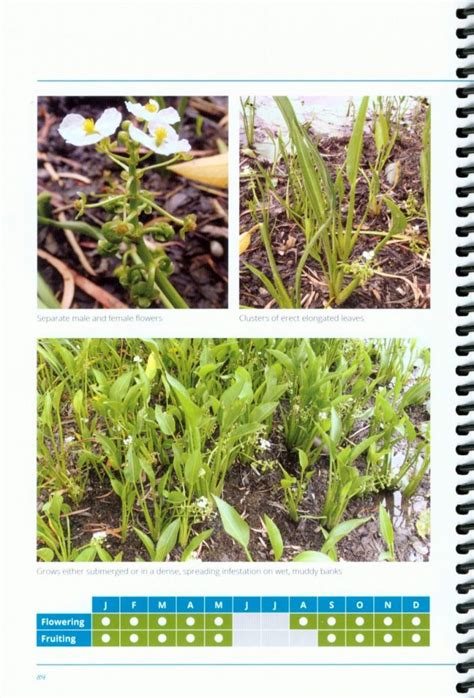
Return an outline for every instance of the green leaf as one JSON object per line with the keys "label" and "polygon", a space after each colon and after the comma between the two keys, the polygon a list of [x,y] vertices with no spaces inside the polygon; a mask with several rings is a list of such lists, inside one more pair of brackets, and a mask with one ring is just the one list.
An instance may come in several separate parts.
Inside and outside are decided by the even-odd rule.
{"label": "green leaf", "polygon": [[189,454],[186,460],[184,473],[186,482],[192,487],[198,479],[198,475],[202,465],[201,451],[197,450]]}
{"label": "green leaf", "polygon": [[109,396],[110,399],[117,402],[121,402],[125,397],[131,382],[133,376],[133,372],[126,372],[117,378],[112,385],[110,389]]}
{"label": "green leaf", "polygon": [[329,563],[333,564],[334,561],[327,555],[320,552],[313,551],[305,551],[298,554],[293,558],[292,562],[313,563]]}
{"label": "green leaf", "polygon": [[361,518],[344,521],[335,526],[330,532],[321,550],[325,553],[334,548],[340,540],[348,535],[353,531],[370,520],[370,516],[369,517]]}
{"label": "green leaf", "polygon": [[339,443],[342,433],[342,426],[341,421],[335,409],[332,406],[331,411],[331,420],[330,435],[330,439],[333,445],[337,445]]}
{"label": "green leaf", "polygon": [[394,551],[394,532],[392,522],[390,516],[384,506],[382,501],[379,506],[379,527],[380,533],[389,551],[392,555]]}
{"label": "green leaf", "polygon": [[152,381],[156,375],[158,366],[154,353],[150,353],[145,370],[145,374],[150,381]]}
{"label": "green leaf", "polygon": [[250,416],[250,422],[258,422],[260,423],[264,421],[271,415],[272,415],[278,406],[278,402],[271,402],[267,403],[264,403],[257,406],[251,411]]}
{"label": "green leaf", "polygon": [[216,504],[221,518],[222,524],[226,533],[239,543],[244,549],[248,548],[250,537],[250,528],[249,526],[236,510],[236,509],[215,495],[212,495]]}
{"label": "green leaf", "polygon": [[282,538],[281,533],[278,527],[269,516],[265,514],[263,521],[265,527],[271,544],[275,560],[275,561],[279,561],[282,556],[284,547]]}
{"label": "green leaf", "polygon": [[54,560],[54,551],[49,548],[44,547],[37,550],[37,554],[38,558],[44,562],[50,562]]}
{"label": "green leaf", "polygon": [[363,144],[364,128],[369,101],[369,97],[365,95],[362,99],[356,118],[347,150],[346,170],[349,183],[352,188],[357,181]]}
{"label": "green leaf", "polygon": [[385,116],[382,112],[378,117],[375,124],[375,133],[374,133],[376,148],[379,153],[384,148],[385,148],[389,141],[389,133],[387,121]]}
{"label": "green leaf", "polygon": [[181,558],[181,562],[186,562],[194,551],[206,540],[212,535],[214,529],[208,529],[193,537],[193,538],[183,552]]}
{"label": "green leaf", "polygon": [[88,546],[80,552],[78,554],[75,558],[73,562],[91,562],[95,560],[97,552],[95,548],[91,546]]}
{"label": "green leaf", "polygon": [[168,554],[172,551],[176,544],[177,539],[180,526],[180,520],[176,519],[165,528],[158,540],[153,562],[161,562],[165,560]]}
{"label": "green leaf", "polygon": [[151,561],[154,561],[155,549],[154,543],[151,538],[139,529],[135,527],[133,529],[136,534],[146,549]]}
{"label": "green leaf", "polygon": [[162,408],[158,405],[155,405],[155,418],[161,430],[165,435],[170,436],[174,434],[176,427],[174,417],[168,412],[163,412]]}

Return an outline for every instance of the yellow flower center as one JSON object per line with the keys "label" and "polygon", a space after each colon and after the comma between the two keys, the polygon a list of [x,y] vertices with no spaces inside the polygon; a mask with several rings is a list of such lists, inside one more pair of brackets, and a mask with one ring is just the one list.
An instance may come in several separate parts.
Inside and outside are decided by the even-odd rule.
{"label": "yellow flower center", "polygon": [[98,132],[95,129],[95,123],[93,119],[92,118],[88,118],[84,120],[83,125],[82,124],[83,129],[87,135],[91,135]]}
{"label": "yellow flower center", "polygon": [[153,113],[158,111],[158,106],[150,101],[145,105],[145,109],[148,111]]}
{"label": "yellow flower center", "polygon": [[155,144],[159,147],[163,143],[167,136],[167,131],[165,127],[161,126],[156,129],[154,134],[155,138]]}

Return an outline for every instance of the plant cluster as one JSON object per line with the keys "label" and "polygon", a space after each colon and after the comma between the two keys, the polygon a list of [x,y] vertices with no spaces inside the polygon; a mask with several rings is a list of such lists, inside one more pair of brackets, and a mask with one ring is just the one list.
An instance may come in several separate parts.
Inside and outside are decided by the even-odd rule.
{"label": "plant cluster", "polygon": [[[252,470],[264,479],[272,473],[272,498],[294,526],[303,518],[323,533],[326,542],[321,550],[301,552],[297,560],[337,559],[336,543],[369,519],[348,517],[349,502],[373,494],[399,489],[407,500],[416,493],[429,468],[429,423],[415,419],[412,413],[425,410],[429,394],[429,350],[417,348],[415,340],[267,339],[135,339],[39,340],[38,353],[38,522],[39,558],[46,561],[112,559],[106,547],[102,528],[85,545],[76,545],[71,530],[72,515],[90,495],[92,483],[100,483],[120,506],[120,522],[113,534],[123,543],[137,536],[147,559],[163,562],[170,555],[183,561],[195,554],[220,525],[240,545],[251,560],[250,528],[241,510],[227,502],[230,472]],[[275,559],[288,558],[286,544],[270,510],[259,512]],[[319,509],[306,496],[310,487],[323,493]],[[385,516],[381,523],[384,532],[390,531]]]}
{"label": "plant cluster", "polygon": [[[248,146],[245,151],[251,158],[251,166],[242,171],[242,177],[247,182],[249,195],[247,206],[254,224],[249,232],[259,231],[269,266],[270,275],[248,262],[244,265],[263,285],[279,308],[301,308],[303,304],[302,280],[310,262],[317,263],[327,286],[327,307],[339,306],[346,302],[356,289],[367,284],[374,275],[383,274],[378,264],[381,251],[394,240],[403,240],[412,246],[416,244],[415,236],[408,236],[407,232],[412,220],[425,220],[429,236],[430,194],[430,109],[426,107],[422,150],[419,166],[425,201],[397,202],[394,192],[402,175],[400,161],[392,158],[394,148],[399,138],[402,121],[407,109],[405,98],[377,98],[370,111],[368,96],[362,98],[354,117],[344,161],[332,170],[321,153],[318,143],[288,97],[273,97],[286,125],[275,136],[269,131],[267,136],[273,143],[272,165],[267,167],[252,150],[254,138],[255,103],[249,98],[241,103],[244,129]],[[275,206],[282,211],[287,222],[301,233],[304,243],[298,254],[292,284],[284,284],[275,249],[275,233],[279,224],[273,213]],[[363,167],[362,161],[369,126],[371,139],[375,147],[369,163]],[[372,229],[373,219],[378,216],[389,222],[386,230]],[[362,252],[360,243],[365,239],[375,242]],[[249,237],[243,232],[243,250],[248,244]]]}

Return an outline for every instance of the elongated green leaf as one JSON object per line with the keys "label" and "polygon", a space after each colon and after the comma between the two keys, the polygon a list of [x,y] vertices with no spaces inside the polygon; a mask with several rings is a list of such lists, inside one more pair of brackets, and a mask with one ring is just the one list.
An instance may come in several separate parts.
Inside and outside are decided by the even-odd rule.
{"label": "elongated green leaf", "polygon": [[282,538],[281,533],[278,527],[274,522],[269,516],[265,514],[263,520],[266,531],[267,531],[272,548],[275,560],[278,561],[281,559],[283,552],[284,547]]}
{"label": "elongated green leaf", "polygon": [[193,537],[188,545],[183,552],[181,558],[181,562],[186,562],[195,550],[199,548],[200,545],[212,535],[214,529],[208,529]]}
{"label": "elongated green leaf", "polygon": [[364,128],[369,101],[368,96],[362,98],[353,128],[347,151],[346,167],[347,177],[351,188],[355,185],[359,172],[360,162],[363,145]]}
{"label": "elongated green leaf", "polygon": [[131,382],[133,376],[133,372],[126,372],[117,378],[110,388],[109,396],[112,401],[121,402],[125,397]]}
{"label": "elongated green leaf", "polygon": [[153,352],[149,355],[145,371],[146,376],[150,381],[154,379],[156,375],[158,368],[156,358]]}
{"label": "elongated green leaf", "polygon": [[338,414],[334,408],[331,408],[331,415],[330,438],[332,444],[336,445],[339,443],[342,433],[342,424]]}
{"label": "elongated green leaf", "polygon": [[54,560],[54,551],[49,548],[40,548],[37,550],[37,554],[38,558],[44,562],[50,562]]}
{"label": "elongated green leaf", "polygon": [[193,401],[187,390],[178,380],[168,373],[166,373],[166,379],[173,390],[183,409],[187,418],[192,426],[197,426],[201,415],[201,411],[197,405]]}
{"label": "elongated green leaf", "polygon": [[226,502],[215,495],[212,495],[216,504],[221,518],[222,524],[226,533],[239,543],[244,549],[248,548],[250,537],[250,528],[246,522],[234,508]]}
{"label": "elongated green leaf", "polygon": [[158,540],[154,557],[154,562],[161,562],[165,560],[168,554],[172,551],[176,544],[180,526],[180,520],[176,519],[165,528]]}
{"label": "elongated green leaf", "polygon": [[305,551],[298,554],[293,558],[292,562],[307,563],[328,563],[333,564],[334,562],[329,556],[321,552],[313,551]]}
{"label": "elongated green leaf", "polygon": [[168,412],[163,412],[163,409],[159,405],[155,405],[155,418],[161,430],[165,435],[170,436],[174,434],[176,427],[174,417]]}
{"label": "elongated green leaf", "polygon": [[340,540],[351,533],[351,532],[369,521],[371,517],[364,517],[366,518],[361,518],[344,521],[335,526],[330,532],[322,548],[321,547],[322,552],[327,552],[335,547]]}
{"label": "elongated green leaf", "polygon": [[385,148],[389,141],[389,133],[387,121],[385,116],[382,112],[376,119],[375,128],[375,133],[374,133],[376,148],[379,153],[384,148]]}
{"label": "elongated green leaf", "polygon": [[389,515],[382,502],[381,502],[379,506],[379,525],[380,533],[384,541],[388,548],[390,553],[392,553],[394,549],[394,532],[392,523]]}
{"label": "elongated green leaf", "polygon": [[155,551],[155,547],[153,542],[151,538],[146,534],[138,528],[134,527],[134,531],[146,549],[150,559],[152,562],[154,559]]}
{"label": "elongated green leaf", "polygon": [[269,416],[273,414],[278,406],[278,402],[271,402],[267,403],[264,403],[257,406],[250,412],[250,420],[253,422],[262,422],[266,420]]}

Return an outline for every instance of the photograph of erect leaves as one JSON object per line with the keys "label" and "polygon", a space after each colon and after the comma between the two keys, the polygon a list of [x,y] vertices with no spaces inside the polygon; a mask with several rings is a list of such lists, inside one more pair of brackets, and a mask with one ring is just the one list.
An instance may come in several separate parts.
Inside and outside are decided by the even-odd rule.
{"label": "photograph of erect leaves", "polygon": [[38,561],[100,561],[277,561],[331,564],[338,561],[426,561],[430,550],[430,351],[414,339],[233,339],[41,339],[38,343],[38,503]]}
{"label": "photograph of erect leaves", "polygon": [[247,97],[241,98],[240,159],[240,299],[243,308],[429,308],[430,300],[430,105],[425,97],[388,96],[362,97]]}
{"label": "photograph of erect leaves", "polygon": [[48,309],[227,308],[228,172],[228,110],[226,97],[81,97],[38,97],[38,307]]}

